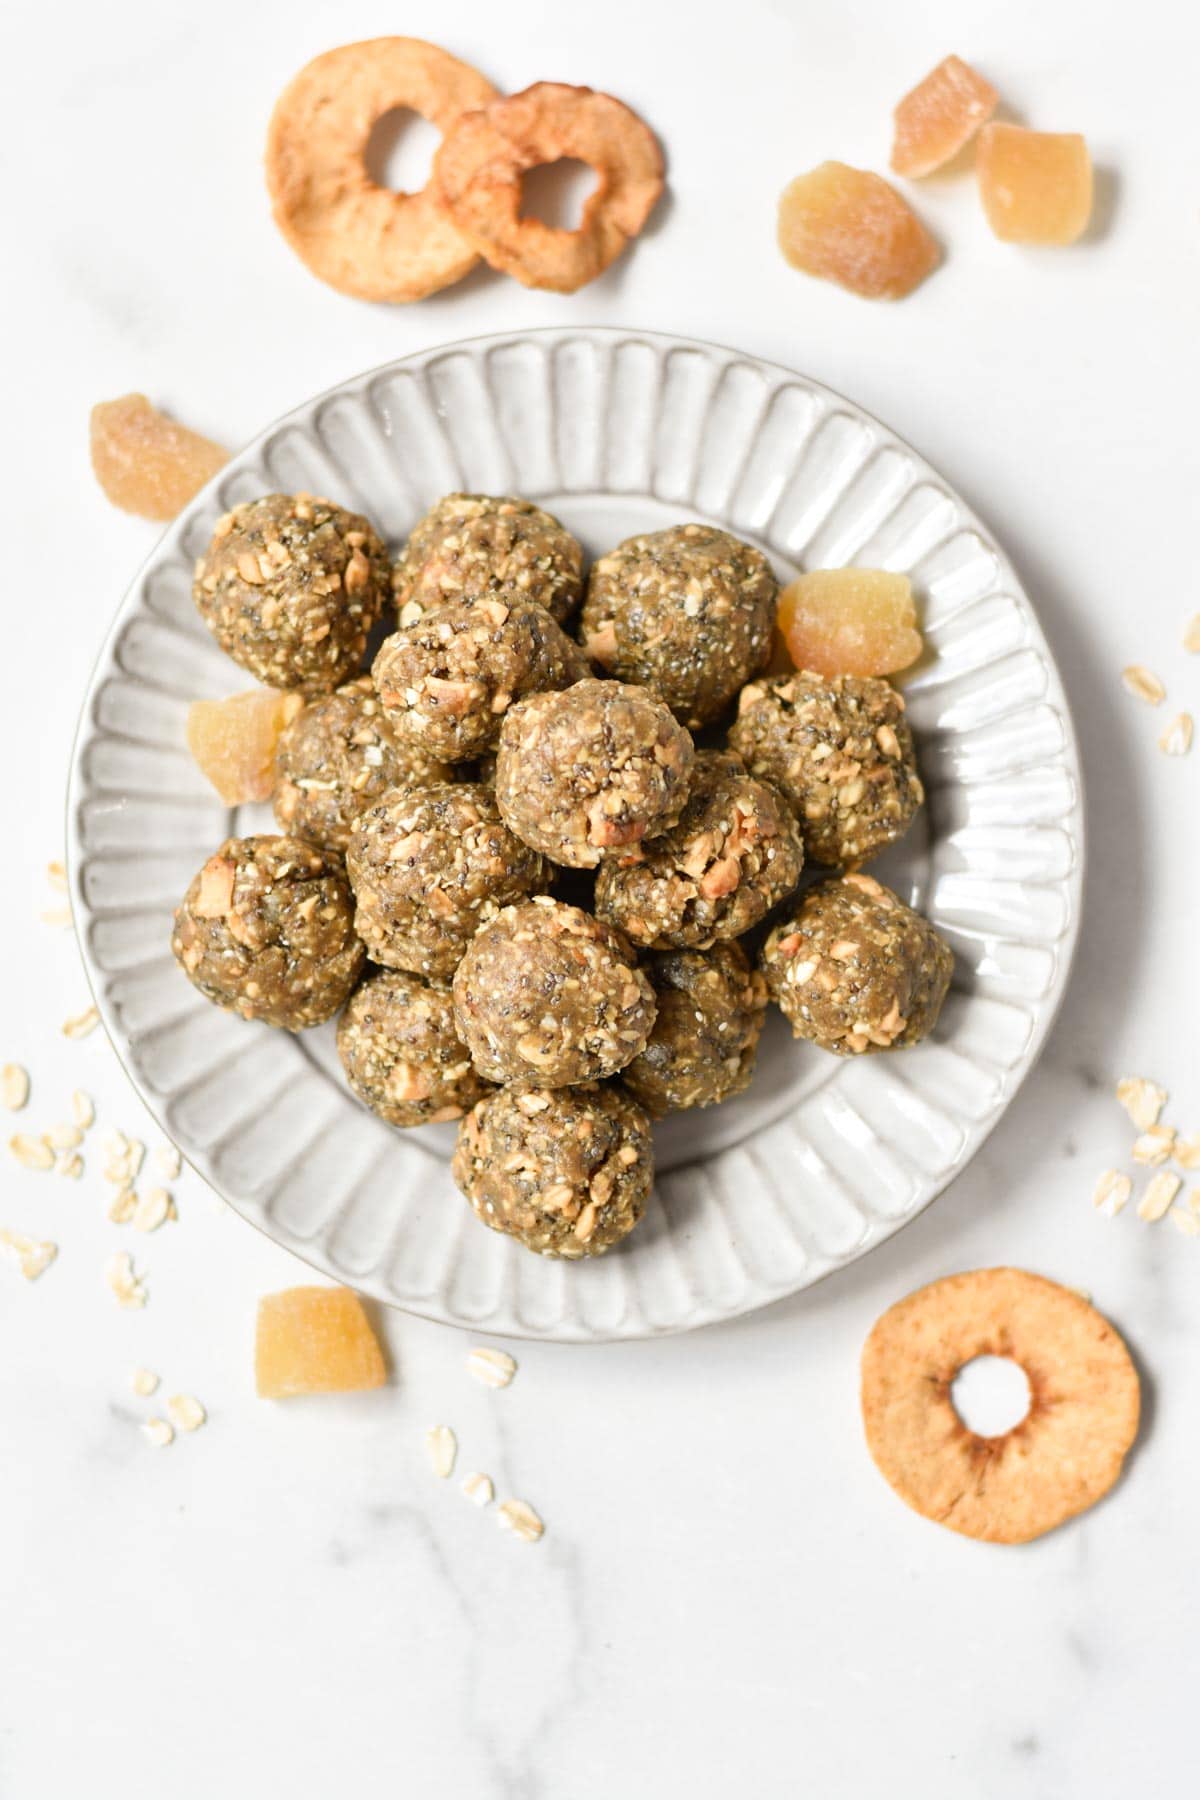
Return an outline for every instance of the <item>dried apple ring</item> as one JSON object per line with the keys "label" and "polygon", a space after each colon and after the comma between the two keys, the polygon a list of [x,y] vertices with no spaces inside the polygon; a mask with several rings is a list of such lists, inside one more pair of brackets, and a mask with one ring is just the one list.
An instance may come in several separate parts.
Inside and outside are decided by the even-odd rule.
{"label": "dried apple ring", "polygon": [[310,271],[340,292],[365,300],[391,302],[415,301],[458,281],[477,261],[477,252],[435,200],[432,182],[417,193],[397,193],[374,182],[363,160],[371,130],[380,118],[395,108],[410,108],[446,133],[464,111],[484,106],[497,92],[484,76],[438,47],[418,39],[395,36],[349,44],[320,55],[301,69],[279,98],[270,121],[266,152],[266,176],[276,225]]}
{"label": "dried apple ring", "polygon": [[[1114,1485],[1138,1431],[1140,1380],[1126,1346],[1112,1326],[1077,1292],[1020,1269],[994,1268],[951,1276],[921,1289],[895,1304],[877,1321],[867,1340],[862,1357],[862,1410],[869,1452],[894,1490],[918,1513],[970,1537],[998,1543],[1027,1543],[1090,1507]],[[1030,1388],[1030,1411],[1014,1429],[996,1437],[970,1432],[955,1410],[950,1385],[961,1367],[981,1356],[1007,1357],[1024,1369]]]}
{"label": "dried apple ring", "polygon": [[[456,225],[491,266],[513,276],[526,286],[571,293],[600,274],[640,231],[663,189],[663,161],[657,140],[647,125],[618,99],[589,89],[544,81],[461,117],[435,156],[434,175],[440,197]],[[566,158],[582,161],[597,173],[598,185],[586,201],[580,226],[572,232],[551,227],[536,218],[521,218],[522,178],[530,169]]]}

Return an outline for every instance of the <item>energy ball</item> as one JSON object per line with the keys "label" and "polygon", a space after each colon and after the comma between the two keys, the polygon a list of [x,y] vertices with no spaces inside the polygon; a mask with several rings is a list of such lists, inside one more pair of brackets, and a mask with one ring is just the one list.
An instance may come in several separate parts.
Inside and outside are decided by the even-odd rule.
{"label": "energy ball", "polygon": [[768,999],[765,977],[751,966],[739,945],[724,941],[707,950],[676,950],[657,955],[644,966],[657,994],[658,1013],[646,1048],[621,1072],[622,1083],[653,1119],[673,1112],[717,1104],[747,1089],[752,1078]]}
{"label": "energy ball", "polygon": [[396,790],[366,809],[354,823],[347,853],[347,868],[356,903],[355,925],[374,962],[387,967],[403,968],[436,980],[449,980],[480,925],[500,910],[544,886],[548,872],[542,857],[514,836],[501,819],[493,794],[477,784],[434,783],[425,787]]}
{"label": "energy ball", "polygon": [[650,687],[691,730],[719,718],[748,679],[766,666],[771,649],[778,584],[764,555],[722,530],[699,524],[688,524],[629,539],[593,565],[580,622],[582,641],[590,659],[615,678]]}
{"label": "energy ball", "polygon": [[475,1071],[469,1055],[454,1031],[453,1002],[449,990],[431,986],[406,971],[380,970],[369,975],[354,992],[339,1021],[336,1044],[349,1083],[355,1094],[387,1123],[404,1128],[458,1119],[489,1090]]}
{"label": "energy ball", "polygon": [[794,916],[771,931],[762,950],[762,965],[770,992],[793,1027],[793,1033],[839,1055],[856,1055],[916,1044],[934,1028],[954,971],[952,950],[931,925],[870,876],[853,873],[810,891]]}
{"label": "energy ball", "polygon": [[774,784],[785,796],[797,817],[808,855],[831,868],[843,868],[866,861],[903,835],[924,798],[902,696],[884,679],[846,676],[826,678],[811,672],[797,672],[750,684],[742,691],[737,719],[727,735],[729,743],[755,775]]}
{"label": "energy ball", "polygon": [[576,610],[582,593],[582,548],[555,517],[528,501],[512,497],[452,494],[439,501],[415,527],[393,571],[392,584],[400,625],[405,628],[437,605],[495,595],[508,600],[519,598],[544,606],[560,624]]}
{"label": "energy ball", "polygon": [[653,1182],[653,1148],[650,1122],[642,1108],[616,1084],[580,1086],[549,1093],[501,1090],[481,1100],[462,1123],[452,1167],[454,1179],[483,1223],[543,1255],[570,1259],[601,1254],[628,1235],[643,1215]]}
{"label": "energy ball", "polygon": [[525,601],[511,603],[492,597],[441,606],[385,640],[371,669],[378,692],[402,739],[428,755],[452,763],[471,760],[489,752],[497,742],[505,712],[516,699],[541,690],[565,688],[589,672],[585,657],[544,607]]}
{"label": "energy ball", "polygon": [[478,1071],[488,1080],[523,1088],[557,1088],[599,1080],[618,1071],[644,1048],[654,1021],[655,1003],[651,984],[636,966],[634,953],[620,934],[590,914],[546,896],[507,908],[477,933],[453,978],[457,1031],[470,1050]]}
{"label": "energy ball", "polygon": [[276,753],[277,784],[274,801],[275,815],[282,829],[345,852],[355,819],[390,790],[454,779],[448,766],[425,755],[421,750],[398,740],[368,675],[310,702],[283,730]]}
{"label": "energy ball", "polygon": [[570,867],[595,868],[605,856],[637,854],[641,841],[666,831],[676,822],[685,804],[694,760],[693,741],[664,704],[644,688],[587,678],[561,692],[538,694],[512,709],[501,731],[494,786],[501,811],[512,831],[556,862]]}
{"label": "energy ball", "polygon": [[796,887],[804,860],[799,831],[786,803],[776,789],[748,774],[738,757],[727,752],[698,752],[688,800],[676,825],[643,846],[643,861],[631,864],[605,862],[598,871],[596,912],[622,929],[638,947],[701,947],[743,934]]}
{"label": "energy ball", "polygon": [[192,882],[175,914],[171,949],[184,972],[206,999],[243,1017],[294,1031],[321,1024],[340,1010],[358,978],[365,950],[354,930],[352,899],[339,855],[297,837],[264,835],[229,839],[212,855]]}
{"label": "energy ball", "polygon": [[225,653],[270,687],[327,693],[356,673],[388,590],[390,567],[384,545],[367,520],[328,501],[305,495],[273,494],[235,507],[217,522],[209,549],[196,565],[193,593],[197,608]]}

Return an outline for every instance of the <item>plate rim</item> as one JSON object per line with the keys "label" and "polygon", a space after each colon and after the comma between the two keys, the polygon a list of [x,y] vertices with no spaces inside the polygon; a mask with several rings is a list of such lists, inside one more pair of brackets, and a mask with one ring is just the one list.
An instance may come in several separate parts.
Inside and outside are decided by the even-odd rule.
{"label": "plate rim", "polygon": [[[960,492],[905,436],[842,391],[793,367],[733,345],[634,325],[580,323],[538,326],[472,334],[403,353],[322,388],[268,422],[245,443],[166,526],[137,567],[117,605],[88,671],[72,739],[65,796],[65,849],[73,930],[89,991],[114,1054],[146,1110],[169,1143],[176,1142],[156,1102],[139,1079],[105,995],[103,975],[94,959],[85,927],[93,914],[82,890],[81,867],[84,856],[79,825],[83,786],[82,755],[94,730],[93,705],[100,680],[149,570],[178,544],[212,492],[234,467],[286,427],[336,397],[364,388],[393,371],[453,353],[549,340],[647,343],[658,351],[691,350],[746,364],[802,385],[880,430],[912,458],[917,476],[929,478],[955,501],[963,528],[975,530],[997,557],[999,577],[1007,579],[1036,634],[1064,739],[1060,757],[1074,782],[1074,802],[1068,815],[1075,858],[1060,890],[1067,900],[1067,918],[1055,948],[1054,980],[1041,1000],[1023,1056],[1005,1075],[992,1116],[966,1132],[962,1154],[952,1168],[933,1180],[921,1202],[901,1217],[885,1221],[868,1242],[782,1291],[723,1306],[712,1301],[703,1317],[688,1316],[663,1326],[648,1321],[633,1329],[536,1330],[510,1320],[478,1326],[435,1307],[383,1295],[368,1287],[357,1290],[392,1310],[458,1330],[475,1329],[490,1337],[581,1345],[652,1341],[728,1323],[791,1301],[862,1260],[922,1215],[969,1166],[1005,1117],[1015,1097],[1037,1065],[1062,1008],[1078,948],[1088,850],[1086,792],[1078,735],[1065,683],[1038,614],[999,537]],[[240,1207],[190,1153],[175,1144],[186,1165],[245,1223],[328,1281],[354,1287],[290,1239],[285,1240]]]}

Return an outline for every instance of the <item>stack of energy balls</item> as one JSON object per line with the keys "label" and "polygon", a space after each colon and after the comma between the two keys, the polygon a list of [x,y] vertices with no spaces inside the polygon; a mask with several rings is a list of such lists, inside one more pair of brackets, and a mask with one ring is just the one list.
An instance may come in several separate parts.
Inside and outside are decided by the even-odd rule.
{"label": "stack of energy balls", "polygon": [[[482,1222],[545,1255],[576,1258],[605,1252],[638,1224],[653,1182],[652,1118],[729,1099],[749,1085],[769,994],[801,1037],[841,1056],[917,1043],[933,1026],[949,983],[952,953],[931,927],[859,867],[905,831],[923,798],[902,698],[884,679],[762,673],[772,658],[777,582],[763,554],[719,529],[690,523],[628,540],[584,572],[581,546],[552,515],[524,499],[449,495],[417,525],[393,568],[370,523],[323,499],[270,495],[226,514],[196,572],[195,602],[225,651],[262,681],[306,696],[278,742],[275,811],[284,835],[227,840],[193,880],[175,917],[173,952],[202,994],[245,1017],[295,1031],[340,1015],[338,1046],[351,1089],[380,1117],[399,1128],[461,1118],[453,1175]],[[398,625],[361,674],[368,639],[391,598]],[[831,873],[792,906],[806,855]],[[737,940],[754,933],[755,964]]]}

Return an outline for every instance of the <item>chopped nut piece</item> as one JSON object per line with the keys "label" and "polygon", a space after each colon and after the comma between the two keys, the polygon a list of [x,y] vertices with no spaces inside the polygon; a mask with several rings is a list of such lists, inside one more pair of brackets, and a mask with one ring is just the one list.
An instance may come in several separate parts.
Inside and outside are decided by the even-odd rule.
{"label": "chopped nut piece", "polygon": [[39,1240],[4,1228],[0,1233],[0,1251],[7,1255],[15,1264],[24,1278],[31,1281],[37,1279],[57,1256],[57,1245],[53,1242]]}
{"label": "chopped nut piece", "polygon": [[1092,1197],[1094,1207],[1106,1217],[1115,1217],[1125,1206],[1132,1192],[1132,1182],[1128,1176],[1110,1168],[1100,1176]]}
{"label": "chopped nut piece", "polygon": [[1116,1092],[1117,1099],[1139,1131],[1148,1131],[1157,1124],[1168,1096],[1167,1091],[1152,1081],[1142,1077],[1126,1077],[1118,1081]]}
{"label": "chopped nut piece", "polygon": [[167,1180],[177,1179],[181,1172],[182,1164],[181,1154],[174,1144],[166,1144],[158,1147],[154,1153],[154,1163],[159,1174]]}
{"label": "chopped nut piece", "polygon": [[152,1445],[159,1448],[169,1446],[174,1438],[174,1430],[168,1422],[158,1417],[153,1417],[142,1424],[141,1429],[143,1434]]}
{"label": "chopped nut piece", "polygon": [[544,1524],[537,1514],[526,1502],[519,1500],[508,1500],[500,1505],[497,1515],[497,1522],[501,1528],[510,1531],[523,1542],[536,1542],[544,1533]]}
{"label": "chopped nut piece", "polygon": [[477,1347],[469,1353],[466,1362],[467,1370],[481,1384],[494,1389],[506,1388],[512,1381],[517,1371],[516,1360],[506,1352],[486,1347]]}
{"label": "chopped nut piece", "polygon": [[1175,1133],[1173,1128],[1156,1124],[1138,1137],[1133,1145],[1131,1153],[1134,1161],[1144,1166],[1156,1166],[1166,1162],[1171,1155],[1174,1145]]}
{"label": "chopped nut piece", "polygon": [[168,1191],[159,1186],[148,1190],[138,1198],[132,1214],[131,1222],[135,1229],[148,1233],[157,1229],[172,1216],[172,1199]]}
{"label": "chopped nut piece", "polygon": [[62,1035],[68,1039],[75,1040],[88,1036],[99,1023],[99,1014],[95,1005],[91,1005],[80,1014],[66,1020],[61,1027]]}
{"label": "chopped nut piece", "polygon": [[128,1252],[120,1252],[113,1255],[105,1265],[105,1278],[120,1307],[130,1309],[141,1309],[147,1304],[148,1293],[143,1280],[135,1271],[132,1259]]}
{"label": "chopped nut piece", "polygon": [[1182,1185],[1180,1178],[1170,1171],[1160,1171],[1148,1183],[1137,1208],[1138,1216],[1146,1222],[1158,1222],[1170,1208]]}
{"label": "chopped nut piece", "polygon": [[437,1425],[426,1431],[425,1444],[433,1474],[443,1480],[452,1474],[457,1451],[457,1440],[452,1430],[444,1425]]}
{"label": "chopped nut piece", "polygon": [[1158,739],[1158,748],[1166,755],[1179,756],[1186,755],[1190,750],[1193,739],[1193,719],[1189,713],[1184,712],[1177,715],[1168,725]]}
{"label": "chopped nut piece", "polygon": [[159,1385],[160,1378],[156,1373],[146,1367],[138,1367],[132,1371],[129,1379],[132,1391],[140,1397],[149,1397],[155,1392]]}
{"label": "chopped nut piece", "polygon": [[28,1133],[16,1133],[9,1139],[9,1149],[14,1158],[26,1168],[39,1171],[45,1171],[53,1168],[55,1159],[53,1150],[42,1138],[38,1138]]}
{"label": "chopped nut piece", "polygon": [[1161,681],[1151,671],[1140,665],[1130,665],[1123,670],[1121,679],[1127,691],[1136,698],[1153,706],[1159,705],[1165,697],[1166,690]]}
{"label": "chopped nut piece", "polygon": [[30,1081],[28,1073],[23,1066],[13,1063],[9,1063],[0,1068],[0,1103],[9,1111],[20,1111],[27,1103],[30,1090]]}
{"label": "chopped nut piece", "polygon": [[198,1429],[206,1422],[207,1416],[205,1408],[194,1396],[184,1394],[170,1396],[167,1402],[167,1411],[172,1422],[179,1430],[190,1433]]}
{"label": "chopped nut piece", "polygon": [[476,1506],[484,1508],[490,1504],[494,1498],[494,1487],[490,1477],[483,1473],[476,1472],[467,1475],[461,1484],[461,1491]]}
{"label": "chopped nut piece", "polygon": [[83,1090],[76,1090],[72,1097],[72,1111],[75,1123],[84,1132],[93,1125],[95,1120],[95,1107],[91,1096]]}

